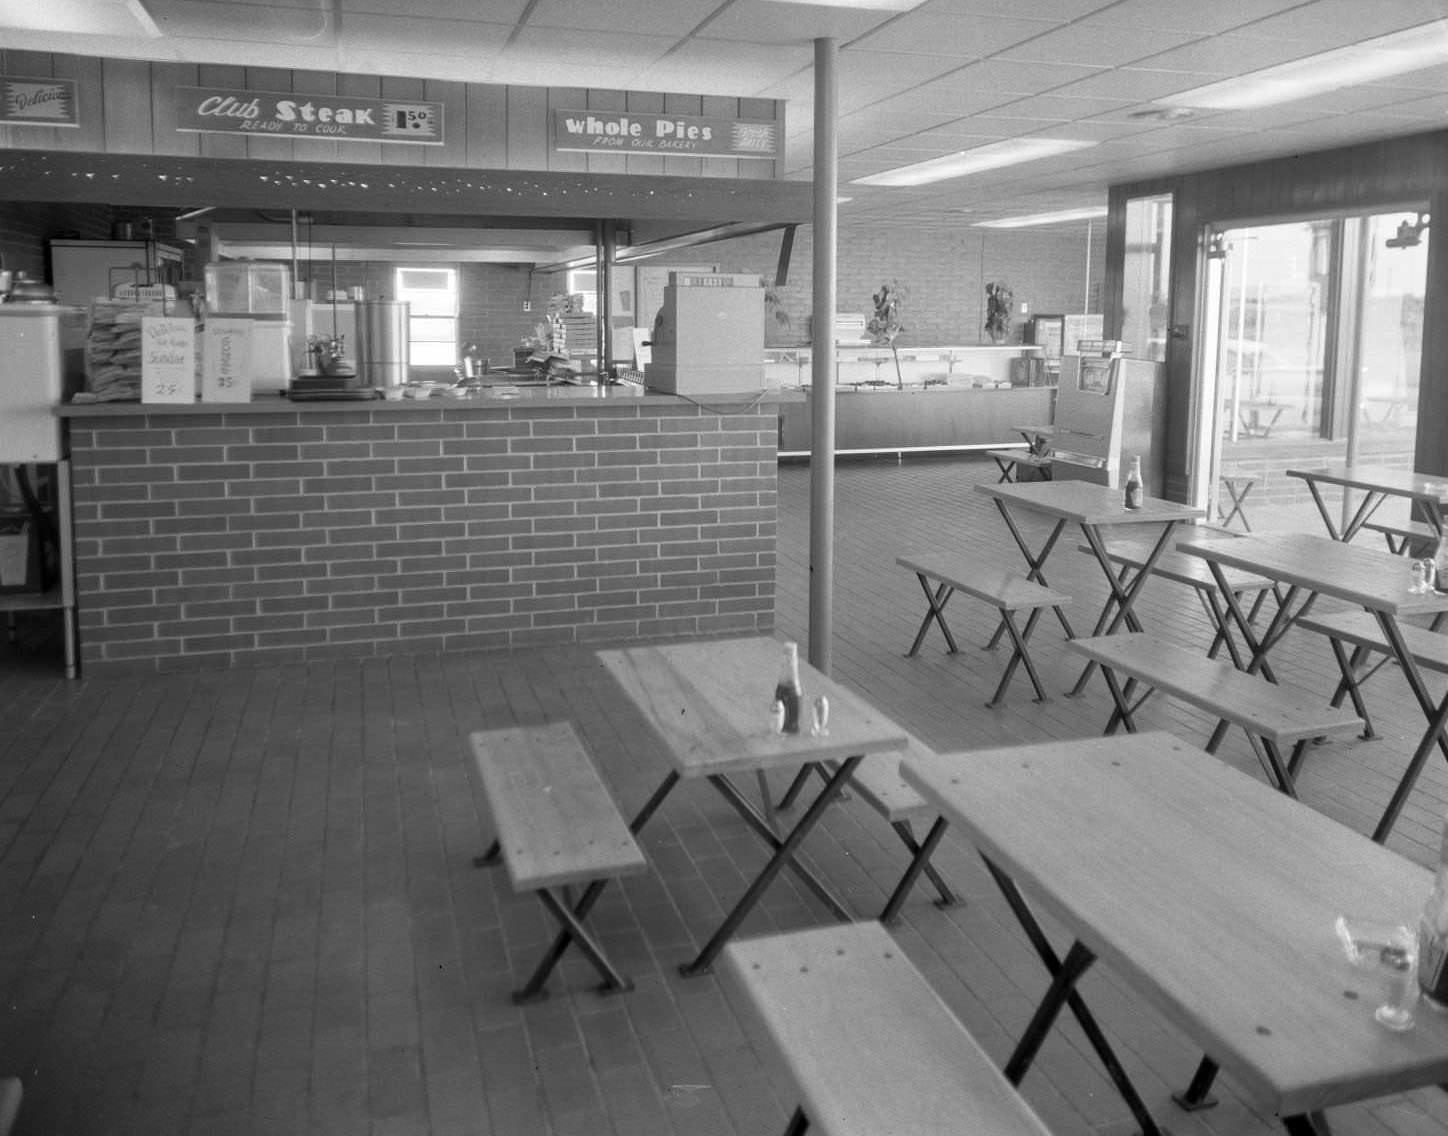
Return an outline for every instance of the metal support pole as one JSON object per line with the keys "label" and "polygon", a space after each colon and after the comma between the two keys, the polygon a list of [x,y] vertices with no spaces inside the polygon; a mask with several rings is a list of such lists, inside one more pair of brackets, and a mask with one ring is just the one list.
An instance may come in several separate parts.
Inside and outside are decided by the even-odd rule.
{"label": "metal support pole", "polygon": [[833,566],[835,413],[835,321],[836,299],[838,142],[837,133],[838,87],[836,69],[839,46],[833,37],[821,37],[814,40],[814,71],[813,226],[810,505],[809,660],[816,669],[828,675],[831,669]]}

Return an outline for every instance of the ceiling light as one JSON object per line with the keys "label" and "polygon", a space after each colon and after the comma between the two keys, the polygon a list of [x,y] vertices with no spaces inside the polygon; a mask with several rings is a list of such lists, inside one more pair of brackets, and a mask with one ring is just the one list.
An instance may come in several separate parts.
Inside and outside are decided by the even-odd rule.
{"label": "ceiling light", "polygon": [[908,11],[918,7],[922,0],[771,0],[771,2],[794,3],[810,6],[850,9],[864,9],[894,11]]}
{"label": "ceiling light", "polygon": [[991,144],[851,180],[851,184],[886,186],[914,186],[968,175],[987,170],[1040,159],[1094,146],[1096,142],[1032,137],[1026,137]]}
{"label": "ceiling light", "polygon": [[1162,105],[1227,110],[1264,107],[1301,99],[1347,86],[1358,85],[1438,65],[1448,62],[1448,18],[1351,45],[1153,100]]}
{"label": "ceiling light", "polygon": [[1103,205],[1027,215],[1022,215],[975,223],[975,227],[996,228],[1019,228],[1075,221],[1101,219],[1107,215],[1107,207]]}

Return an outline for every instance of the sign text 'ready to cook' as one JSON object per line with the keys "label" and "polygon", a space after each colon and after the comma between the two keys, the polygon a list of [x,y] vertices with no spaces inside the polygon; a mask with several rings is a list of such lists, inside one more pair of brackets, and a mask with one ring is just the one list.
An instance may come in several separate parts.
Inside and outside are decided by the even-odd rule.
{"label": "sign text 'ready to cook'", "polygon": [[267,137],[311,137],[323,139],[434,145],[443,144],[443,104],[439,102],[312,94],[265,92],[223,88],[177,87],[177,130],[185,132],[238,133]]}
{"label": "sign text 'ready to cook'", "polygon": [[27,78],[0,75],[0,125],[31,125],[57,127],[77,127],[79,123],[76,98],[76,85],[73,80],[57,78]]}
{"label": "sign text 'ready to cook'", "polygon": [[557,151],[754,158],[771,160],[778,158],[781,123],[768,120],[748,120],[714,116],[671,115],[658,113],[558,109],[553,116],[553,149]]}

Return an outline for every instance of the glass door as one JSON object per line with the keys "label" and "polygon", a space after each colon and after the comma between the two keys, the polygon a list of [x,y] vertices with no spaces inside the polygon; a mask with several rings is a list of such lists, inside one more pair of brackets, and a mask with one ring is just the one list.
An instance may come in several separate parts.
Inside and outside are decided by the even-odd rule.
{"label": "glass door", "polygon": [[1316,530],[1321,525],[1303,482],[1284,476],[1289,467],[1368,462],[1412,468],[1426,259],[1424,246],[1397,242],[1402,214],[1324,218],[1236,228],[1208,234],[1204,330],[1210,339],[1198,356],[1202,421],[1195,497],[1211,506],[1213,518],[1231,528]]}

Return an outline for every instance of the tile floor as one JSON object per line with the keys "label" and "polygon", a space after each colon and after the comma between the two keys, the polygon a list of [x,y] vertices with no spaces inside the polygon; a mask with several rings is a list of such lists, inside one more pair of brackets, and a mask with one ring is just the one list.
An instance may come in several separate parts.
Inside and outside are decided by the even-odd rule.
{"label": "tile floor", "polygon": [[[793,1103],[712,976],[683,980],[676,973],[761,861],[760,847],[706,785],[677,791],[643,836],[655,870],[604,893],[595,924],[638,988],[606,999],[591,992],[592,971],[570,955],[545,1003],[518,1009],[507,995],[529,973],[551,927],[534,899],[513,897],[502,875],[470,866],[491,833],[463,751],[470,729],[568,716],[579,726],[626,811],[639,804],[660,775],[662,755],[584,648],[65,682],[52,639],[25,621],[20,642],[0,651],[0,1069],[26,1081],[18,1134],[337,1134],[387,1136],[738,1136],[781,1133]],[[940,750],[1096,734],[1108,711],[1099,679],[1079,698],[1032,703],[1022,677],[999,709],[984,709],[1002,660],[975,649],[992,627],[987,610],[960,597],[950,611],[962,654],[947,657],[935,636],[915,659],[903,658],[922,607],[915,579],[893,564],[898,551],[941,547],[1019,566],[998,516],[971,484],[995,475],[988,461],[935,459],[842,464],[837,475],[833,672]],[[971,852],[947,840],[938,861],[967,902],[941,911],[917,894],[895,934],[989,1051],[1003,1059],[1044,985],[1043,973]],[[1082,987],[1149,1103],[1177,1136],[1275,1132],[1225,1081],[1217,1109],[1187,1116],[1167,1102],[1194,1069],[1197,1053],[1104,969]],[[1372,690],[1382,740],[1337,742],[1313,753],[1300,781],[1305,800],[1359,830],[1368,830],[1421,717],[1388,674]],[[1072,1027],[1055,1032],[1022,1089],[1057,1136],[1126,1136],[1132,1123]],[[903,850],[881,818],[856,801],[832,809],[808,853],[861,917],[877,911],[903,864]],[[806,640],[808,467],[782,470],[778,633]],[[1428,1136],[1448,1132],[1448,1095],[1432,1089],[1332,1111],[1338,1133]],[[1391,841],[1403,854],[1430,864],[1448,792],[1448,765],[1433,761]],[[1189,592],[1156,580],[1143,598],[1143,617],[1188,642],[1206,643],[1206,621]],[[747,933],[816,925],[824,912],[786,878],[768,894]],[[1092,612],[1105,594],[1094,562],[1062,544],[1050,579]],[[1324,643],[1288,643],[1292,675],[1325,692],[1335,673]],[[1064,692],[1075,675],[1054,625],[1041,626],[1037,652],[1050,689]],[[1147,720],[1201,742],[1211,723],[1178,703],[1161,702]],[[1260,776],[1244,741],[1231,737],[1221,757]]]}

